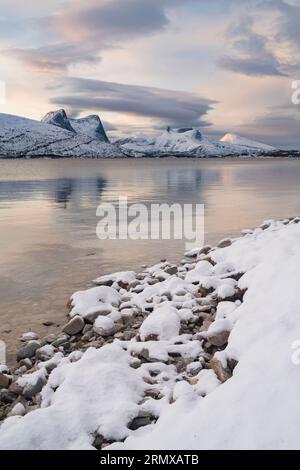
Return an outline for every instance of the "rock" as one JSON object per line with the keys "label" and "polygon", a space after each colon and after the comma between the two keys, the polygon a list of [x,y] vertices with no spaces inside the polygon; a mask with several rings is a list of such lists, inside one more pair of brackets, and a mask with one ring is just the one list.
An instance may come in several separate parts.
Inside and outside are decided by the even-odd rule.
{"label": "rock", "polygon": [[32,365],[32,363],[30,359],[26,358],[27,359],[21,359],[20,364],[20,366],[25,366],[27,370],[30,369],[31,369]]}
{"label": "rock", "polygon": [[212,318],[208,318],[204,320],[202,325],[200,329],[200,332],[204,332],[208,331],[209,328],[213,322],[213,319]]}
{"label": "rock", "polygon": [[63,327],[63,332],[69,335],[75,335],[81,332],[83,329],[85,325],[85,323],[83,319],[78,315],[74,317]]}
{"label": "rock", "polygon": [[20,402],[19,402],[15,404],[9,413],[8,416],[24,416],[26,413],[26,409],[24,405]]}
{"label": "rock", "polygon": [[23,395],[26,399],[30,399],[34,397],[35,395],[41,391],[46,382],[46,380],[41,377],[39,377],[36,382],[37,383],[26,385],[23,390]]}
{"label": "rock", "polygon": [[219,347],[221,347],[227,344],[229,335],[230,335],[230,331],[222,330],[224,331],[222,331],[211,333],[208,332],[207,337],[208,341],[213,345]]}
{"label": "rock", "polygon": [[152,423],[155,419],[155,417],[150,413],[144,411],[140,411],[138,416],[136,417],[129,423],[128,428],[133,431],[138,429],[141,427],[146,426]]}
{"label": "rock", "polygon": [[32,340],[36,340],[38,339],[38,335],[34,332],[26,332],[28,333],[24,333],[21,337],[20,340],[23,342],[31,341]]}
{"label": "rock", "polygon": [[10,384],[9,389],[10,392],[16,395],[22,395],[24,387],[19,385],[16,380]]}
{"label": "rock", "polygon": [[47,320],[41,323],[43,324],[43,325],[47,327],[55,325],[54,324],[54,322]]}
{"label": "rock", "polygon": [[43,338],[42,343],[43,347],[46,344],[51,344],[52,342],[56,340],[56,335],[53,333],[50,334]]}
{"label": "rock", "polygon": [[5,388],[6,390],[9,386],[10,380],[8,376],[2,373],[0,373],[0,389]]}
{"label": "rock", "polygon": [[169,267],[165,269],[165,272],[168,274],[173,275],[177,274],[178,270],[177,266],[171,266],[173,267]]}
{"label": "rock", "polygon": [[218,247],[219,248],[223,248],[228,247],[232,245],[232,243],[231,239],[227,238],[228,239],[225,239],[219,242]]}
{"label": "rock", "polygon": [[220,381],[224,383],[225,382],[229,379],[230,379],[232,375],[231,371],[227,368],[225,369],[220,361],[215,357],[213,357],[210,361],[211,368],[213,369],[217,376]]}
{"label": "rock", "polygon": [[40,342],[35,340],[32,340],[27,343],[27,344],[20,348],[18,352],[17,353],[17,361],[19,361],[22,359],[28,358],[32,358],[34,356],[37,349],[40,348],[41,344]]}
{"label": "rock", "polygon": [[93,327],[91,324],[86,324],[83,329],[82,334],[84,335],[91,331]]}
{"label": "rock", "polygon": [[93,329],[98,335],[105,337],[110,336],[114,333],[115,329],[115,326],[113,321],[110,317],[99,316],[96,320],[94,324]]}
{"label": "rock", "polygon": [[203,365],[200,361],[198,362],[193,362],[187,365],[187,371],[190,375],[195,376],[203,369]]}
{"label": "rock", "polygon": [[136,336],[136,332],[132,330],[127,330],[129,331],[124,331],[122,334],[122,339],[125,341],[129,341]]}
{"label": "rock", "polygon": [[64,335],[58,338],[54,341],[53,341],[52,345],[55,347],[58,347],[62,345],[68,340],[68,336],[66,335]]}
{"label": "rock", "polygon": [[36,351],[36,358],[42,361],[46,361],[50,359],[54,354],[54,347],[50,344],[46,344],[46,345],[40,348]]}
{"label": "rock", "polygon": [[16,399],[18,395],[9,390],[5,389],[4,389],[0,391],[0,402],[7,404],[9,404],[13,403]]}
{"label": "rock", "polygon": [[97,318],[101,315],[105,316],[111,313],[111,310],[107,309],[108,310],[103,310],[103,309],[96,312],[86,314],[84,318],[85,318],[85,322],[92,324],[94,323]]}
{"label": "rock", "polygon": [[22,375],[27,372],[27,367],[24,365],[20,367],[16,369],[15,369],[14,373],[16,374],[14,375]]}
{"label": "rock", "polygon": [[155,389],[148,389],[147,391],[146,389],[144,393],[146,397],[154,398],[152,399],[157,400],[163,397],[159,390]]}

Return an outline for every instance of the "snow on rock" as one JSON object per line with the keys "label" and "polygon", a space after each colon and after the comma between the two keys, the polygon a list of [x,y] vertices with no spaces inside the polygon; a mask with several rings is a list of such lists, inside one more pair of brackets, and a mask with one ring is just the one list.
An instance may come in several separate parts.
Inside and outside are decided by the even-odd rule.
{"label": "snow on rock", "polygon": [[20,338],[20,341],[25,342],[33,340],[37,340],[38,339],[38,335],[34,332],[26,332],[25,334],[24,332]]}
{"label": "snow on rock", "polygon": [[64,119],[61,113],[52,115],[43,122],[33,120],[21,117],[0,113],[0,157],[12,158],[17,157],[25,158],[36,157],[79,157],[96,158],[123,157],[121,150],[117,146],[83,134],[75,132],[67,128],[66,122],[60,125],[57,123]]}
{"label": "snow on rock", "polygon": [[152,336],[156,336],[160,340],[169,340],[174,337],[178,336],[180,328],[180,318],[178,314],[176,309],[170,303],[166,303],[162,305],[157,307],[144,321],[140,328],[140,335],[143,342],[148,338]]}
{"label": "snow on rock", "polygon": [[78,315],[86,319],[93,321],[100,315],[107,315],[113,312],[114,309],[118,307],[121,297],[117,290],[112,287],[106,286],[99,286],[83,291],[79,291],[73,294],[70,302],[72,308],[70,312],[71,317]]}
{"label": "snow on rock", "polygon": [[136,273],[133,271],[124,271],[122,272],[118,272],[107,275],[102,276],[97,278],[93,282],[98,285],[106,285],[110,286],[114,284],[115,283],[120,285],[121,286],[126,286],[136,279]]}
{"label": "snow on rock", "polygon": [[28,414],[21,419],[8,418],[4,426],[0,428],[0,449],[46,450],[57,449],[93,449],[92,444],[96,434],[100,434],[109,439],[123,439],[131,432],[126,425],[138,414],[138,404],[143,394],[146,384],[142,382],[137,371],[130,367],[130,358],[118,345],[108,345],[98,350],[91,348],[87,350],[80,360],[74,363],[66,363],[55,369],[51,374],[47,385],[48,389],[48,403],[43,407]]}
{"label": "snow on rock", "polygon": [[105,337],[107,336],[111,336],[113,334],[114,330],[114,321],[110,318],[103,316],[100,315],[95,321],[93,326],[93,330],[98,334]]}

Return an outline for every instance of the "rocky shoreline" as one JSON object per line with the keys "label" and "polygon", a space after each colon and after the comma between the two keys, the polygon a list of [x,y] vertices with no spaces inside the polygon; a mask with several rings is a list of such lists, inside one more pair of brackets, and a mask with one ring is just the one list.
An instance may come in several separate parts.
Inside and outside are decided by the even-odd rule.
{"label": "rocky shoreline", "polygon": [[[92,448],[101,449],[115,442],[121,442],[133,433],[156,422],[163,406],[176,402],[178,395],[187,393],[190,386],[199,397],[204,397],[231,377],[238,362],[238,357],[225,355],[228,339],[234,323],[230,319],[236,310],[242,305],[247,288],[242,288],[239,282],[245,273],[235,268],[234,263],[218,261],[218,254],[231,247],[235,240],[223,239],[217,247],[207,246],[186,253],[184,259],[177,265],[164,260],[155,266],[145,267],[140,273],[122,272],[100,277],[94,281],[95,287],[75,293],[68,302],[69,318],[59,334],[51,334],[41,339],[33,332],[24,333],[20,339],[21,344],[17,354],[18,365],[10,369],[0,364],[0,419],[3,423],[0,432],[3,436],[9,428],[31,414],[55,406],[55,394],[68,378],[60,370],[73,370],[72,366],[89,356],[91,363],[98,353],[97,364],[106,364],[107,358],[119,354],[122,362],[124,356],[124,367],[119,373],[116,367],[110,366],[108,376],[124,372],[125,382],[133,370],[135,375],[127,380],[137,380],[135,403],[123,407],[124,417],[110,416],[111,423],[104,425],[103,411],[100,421],[86,430],[86,438]],[[273,229],[274,222],[268,221],[255,230],[243,230],[241,238],[252,237]],[[283,226],[299,223],[300,217],[277,222]],[[91,391],[87,377],[87,400]],[[61,443],[57,448],[65,448],[66,444]],[[117,425],[118,431],[110,429]],[[121,430],[116,419],[120,419]]]}

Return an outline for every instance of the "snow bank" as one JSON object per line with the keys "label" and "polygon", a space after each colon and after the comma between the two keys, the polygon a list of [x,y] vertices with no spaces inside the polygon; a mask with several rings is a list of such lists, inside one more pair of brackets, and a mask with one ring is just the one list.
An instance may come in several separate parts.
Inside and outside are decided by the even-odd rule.
{"label": "snow bank", "polygon": [[129,437],[124,444],[115,444],[113,448],[132,449],[178,449],[299,449],[299,427],[300,405],[299,399],[300,379],[299,368],[291,360],[293,342],[300,336],[300,324],[298,312],[300,308],[299,286],[300,274],[300,225],[293,224],[274,223],[266,231],[258,229],[233,243],[230,247],[216,250],[212,255],[215,262],[229,261],[234,264],[237,270],[246,273],[239,281],[239,287],[247,289],[243,303],[226,316],[235,323],[224,354],[229,358],[233,356],[239,360],[231,379],[217,388],[205,398],[187,403],[177,403],[165,409],[155,426],[142,434]]}

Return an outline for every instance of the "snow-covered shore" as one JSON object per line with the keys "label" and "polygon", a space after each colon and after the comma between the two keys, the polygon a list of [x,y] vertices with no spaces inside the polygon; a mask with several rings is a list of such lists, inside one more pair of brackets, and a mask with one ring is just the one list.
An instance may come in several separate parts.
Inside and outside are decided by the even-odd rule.
{"label": "snow-covered shore", "polygon": [[203,247],[187,254],[183,261],[177,266],[164,261],[137,274],[133,272],[117,273],[96,279],[94,288],[74,294],[70,301],[70,318],[60,336],[38,339],[33,332],[22,336],[22,346],[18,352],[18,369],[11,371],[0,365],[0,403],[3,416],[9,415],[0,426],[0,449],[167,449],[299,449],[299,424],[300,408],[298,396],[300,381],[297,350],[300,331],[298,286],[300,278],[300,218],[281,221],[268,221],[255,230],[244,230],[240,238],[223,240],[218,247]]}

